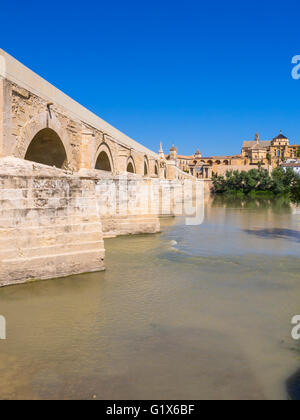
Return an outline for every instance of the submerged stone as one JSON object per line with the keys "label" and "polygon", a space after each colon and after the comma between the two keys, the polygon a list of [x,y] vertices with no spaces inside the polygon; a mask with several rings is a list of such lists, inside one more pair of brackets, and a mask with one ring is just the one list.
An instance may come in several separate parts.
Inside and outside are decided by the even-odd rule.
{"label": "submerged stone", "polygon": [[288,395],[290,399],[296,401],[300,401],[300,370],[298,370],[294,375],[287,380],[287,389]]}

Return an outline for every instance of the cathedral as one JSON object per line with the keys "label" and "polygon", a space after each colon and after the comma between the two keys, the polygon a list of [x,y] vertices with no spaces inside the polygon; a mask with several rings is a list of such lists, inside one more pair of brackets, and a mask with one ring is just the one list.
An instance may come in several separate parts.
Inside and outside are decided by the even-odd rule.
{"label": "cathedral", "polygon": [[[236,155],[218,156],[203,157],[199,150],[193,155],[188,156],[184,155],[180,155],[173,144],[169,154],[165,159],[175,162],[180,169],[185,172],[202,179],[209,179],[214,175],[224,175],[229,170],[249,170],[255,168],[265,167],[269,171],[287,162],[296,161],[300,158],[300,145],[290,145],[290,140],[281,133],[270,141],[260,140],[259,134],[256,134],[253,141],[244,141],[242,148],[241,153]],[[160,153],[162,153],[162,146]]]}
{"label": "cathedral", "polygon": [[248,141],[244,142],[242,149],[241,156],[246,159],[248,164],[258,164],[267,165],[269,164],[275,167],[279,166],[287,160],[292,159],[297,159],[300,155],[300,145],[290,145],[289,139],[281,133],[270,141],[261,141],[257,133],[254,141]]}

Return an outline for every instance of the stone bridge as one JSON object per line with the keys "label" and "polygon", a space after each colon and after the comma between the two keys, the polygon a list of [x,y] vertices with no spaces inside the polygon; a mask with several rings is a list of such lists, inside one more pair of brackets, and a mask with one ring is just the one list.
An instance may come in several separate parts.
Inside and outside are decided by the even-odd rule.
{"label": "stone bridge", "polygon": [[0,49],[0,286],[65,276],[87,272],[99,271],[105,268],[105,256],[104,239],[121,235],[160,232],[159,216],[175,216],[175,208],[183,199],[183,179],[190,178],[196,185],[196,179],[182,172],[176,165],[176,161],[166,161],[162,149],[158,155],[125,135],[86,109],[31,71]]}
{"label": "stone bridge", "polygon": [[2,50],[0,50],[0,157],[11,156],[77,172],[82,169],[93,170],[102,170],[117,174],[127,172],[149,177],[169,177],[174,175],[167,174],[166,165],[160,165],[158,155],[122,133],[82,106],[24,66]]}

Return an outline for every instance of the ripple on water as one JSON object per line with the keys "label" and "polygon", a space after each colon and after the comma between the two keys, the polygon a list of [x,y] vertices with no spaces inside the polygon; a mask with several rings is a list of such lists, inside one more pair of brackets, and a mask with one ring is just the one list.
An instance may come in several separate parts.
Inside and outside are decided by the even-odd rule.
{"label": "ripple on water", "polygon": [[0,290],[0,311],[8,320],[8,341],[0,343],[0,398],[56,398],[89,399],[95,396],[100,399],[145,399],[149,398],[184,399],[218,398],[231,399],[261,399],[284,398],[299,399],[300,372],[285,380],[299,368],[298,352],[290,349],[296,345],[291,339],[291,317],[299,313],[300,277],[300,249],[298,241],[299,222],[288,208],[248,208],[230,207],[221,202],[207,208],[204,225],[196,227],[187,226],[174,220],[167,224],[162,235],[143,235],[106,240],[106,272],[90,274],[7,288]]}

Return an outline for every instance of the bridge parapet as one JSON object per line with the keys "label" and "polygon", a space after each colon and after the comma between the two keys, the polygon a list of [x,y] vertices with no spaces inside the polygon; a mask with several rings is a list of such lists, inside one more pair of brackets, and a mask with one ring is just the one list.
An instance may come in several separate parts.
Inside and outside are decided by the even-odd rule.
{"label": "bridge parapet", "polygon": [[116,174],[132,171],[144,176],[158,176],[155,169],[158,162],[158,155],[132,139],[115,128],[82,106],[20,63],[2,50],[0,50],[0,156],[11,156],[61,168],[67,168],[75,172],[81,169],[103,169]]}

